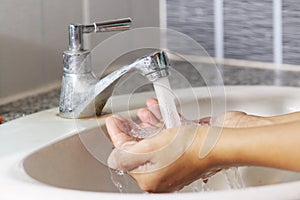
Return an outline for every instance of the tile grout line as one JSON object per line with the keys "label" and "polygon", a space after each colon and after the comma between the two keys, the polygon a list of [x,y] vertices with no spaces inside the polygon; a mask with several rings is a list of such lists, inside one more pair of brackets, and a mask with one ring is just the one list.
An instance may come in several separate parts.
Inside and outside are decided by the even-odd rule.
{"label": "tile grout line", "polygon": [[218,59],[223,59],[224,57],[224,40],[223,42],[224,34],[224,28],[223,9],[223,0],[214,0],[214,27],[215,31],[214,35],[215,51],[215,57]]}
{"label": "tile grout line", "polygon": [[278,65],[278,68],[282,63],[282,0],[273,0],[273,35],[274,33],[273,40],[273,60],[274,64]]}

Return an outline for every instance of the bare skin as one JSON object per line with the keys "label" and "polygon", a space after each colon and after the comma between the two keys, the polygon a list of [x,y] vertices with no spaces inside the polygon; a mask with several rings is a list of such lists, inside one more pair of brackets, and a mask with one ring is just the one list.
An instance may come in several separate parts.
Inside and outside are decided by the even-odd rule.
{"label": "bare skin", "polygon": [[[204,126],[198,126],[193,128],[182,126],[163,130],[158,134],[152,137],[142,140],[131,137],[124,125],[127,121],[125,119],[115,116],[107,118],[106,124],[110,136],[116,148],[109,157],[108,163],[111,168],[126,170],[137,182],[142,189],[149,192],[170,192],[178,190],[198,179],[205,177],[221,168],[232,166],[250,165],[271,167],[296,171],[300,171],[300,131],[300,113],[295,113],[273,117],[266,117],[252,116],[242,112],[227,112],[225,115],[225,120],[221,135],[217,143],[209,154],[205,157],[200,159],[198,155],[204,139],[209,130],[216,129],[216,127]],[[162,147],[172,140],[179,130],[187,133],[194,132],[195,136],[192,143],[180,157],[167,166],[150,171],[143,171],[148,164],[147,169],[160,163],[156,157],[167,155],[144,156],[138,159],[127,154],[122,154],[119,150],[124,150],[134,153],[145,153],[152,152]],[[159,123],[161,118],[156,99],[149,99],[147,102],[147,108],[138,110],[138,115],[142,122],[142,126],[154,126]],[[206,118],[197,121],[201,124],[210,123],[213,119],[216,125],[218,118]]]}
{"label": "bare skin", "polygon": [[257,116],[253,115],[249,115],[244,112],[234,111],[228,111],[222,116],[217,117],[213,119],[209,117],[205,118],[199,120],[199,123],[204,122],[213,122],[215,126],[222,126],[228,128],[245,128],[270,125],[285,123],[291,122],[300,121],[300,112],[296,112],[277,116],[267,117]]}

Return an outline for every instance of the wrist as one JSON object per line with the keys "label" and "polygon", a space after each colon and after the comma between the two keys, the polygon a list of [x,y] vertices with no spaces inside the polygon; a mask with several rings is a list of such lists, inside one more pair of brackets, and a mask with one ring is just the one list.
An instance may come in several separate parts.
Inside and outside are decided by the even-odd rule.
{"label": "wrist", "polygon": [[262,126],[271,125],[275,123],[274,119],[271,117],[265,117],[253,115],[246,114],[248,115],[246,115],[242,117],[244,119],[240,120],[241,124],[236,128],[246,128]]}
{"label": "wrist", "polygon": [[[204,141],[202,148],[202,156],[200,151],[201,158],[200,156],[199,159],[208,159],[208,160],[210,167],[215,168],[220,168],[232,166],[237,165],[236,161],[239,156],[240,143],[242,135],[243,134],[236,134],[236,130],[235,129],[227,128],[220,128],[210,127],[206,138]],[[212,134],[210,133],[215,134],[215,138],[208,138],[209,134]]]}
{"label": "wrist", "polygon": [[219,140],[224,140],[223,131],[223,129],[221,128],[205,126],[199,126],[196,137],[191,149],[190,155],[195,162],[196,168],[200,170],[198,171],[201,173],[206,170],[208,170],[218,168],[220,163],[222,163],[223,156],[222,155],[222,149],[224,148],[219,145],[224,145],[223,142],[225,141],[221,141]]}

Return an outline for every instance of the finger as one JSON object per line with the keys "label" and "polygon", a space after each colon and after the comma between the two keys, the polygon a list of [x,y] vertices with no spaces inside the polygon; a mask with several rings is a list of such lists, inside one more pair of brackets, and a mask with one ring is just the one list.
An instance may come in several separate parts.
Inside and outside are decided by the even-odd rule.
{"label": "finger", "polygon": [[158,102],[158,100],[154,98],[149,98],[151,99],[147,99],[146,104],[148,108],[159,121],[162,119],[162,114],[161,116],[160,108]]}
{"label": "finger", "polygon": [[110,137],[113,143],[116,148],[122,148],[122,146],[126,143],[131,141],[135,141],[135,139],[127,134],[128,133],[123,131],[126,131],[124,127],[124,123],[122,120],[115,116],[111,116],[106,119],[106,126]]}
{"label": "finger", "polygon": [[139,109],[137,113],[138,116],[142,122],[143,123],[154,125],[158,123],[159,121],[155,116],[149,109],[143,108],[141,109]]}
{"label": "finger", "polygon": [[[116,129],[117,129],[122,132],[126,133],[130,132],[130,131],[132,128],[132,123],[127,119],[117,115],[114,115],[106,119],[114,119],[110,122],[112,122],[112,126],[114,123],[115,127],[114,126],[111,127],[114,127],[116,131]],[[109,123],[108,125],[110,125]]]}
{"label": "finger", "polygon": [[154,104],[158,104],[158,100],[155,98],[151,98],[147,99],[146,103],[147,105]]}
{"label": "finger", "polygon": [[123,170],[127,172],[128,172],[148,164],[149,162],[150,164],[150,155],[138,154],[133,154],[129,152],[118,149],[114,149],[111,153],[107,161],[109,167],[113,169],[119,170]]}

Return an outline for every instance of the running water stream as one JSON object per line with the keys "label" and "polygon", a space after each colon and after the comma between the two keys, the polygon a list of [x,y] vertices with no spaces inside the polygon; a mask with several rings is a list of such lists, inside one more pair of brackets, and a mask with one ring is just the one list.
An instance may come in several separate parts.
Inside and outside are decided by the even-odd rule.
{"label": "running water stream", "polygon": [[164,122],[167,129],[175,127],[180,125],[181,124],[180,119],[175,103],[175,97],[171,89],[168,77],[163,77],[153,82],[154,89],[158,100],[161,113],[163,121]]}

